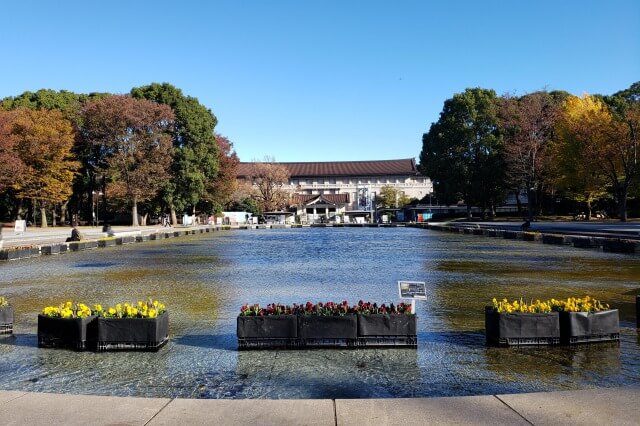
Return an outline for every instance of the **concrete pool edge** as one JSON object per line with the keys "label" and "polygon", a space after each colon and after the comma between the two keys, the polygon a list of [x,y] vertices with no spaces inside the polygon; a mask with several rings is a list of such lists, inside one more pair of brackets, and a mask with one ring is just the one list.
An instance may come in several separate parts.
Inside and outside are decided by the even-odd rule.
{"label": "concrete pool edge", "polygon": [[637,424],[639,415],[636,404],[640,397],[640,386],[626,386],[617,388],[599,388],[586,390],[494,395],[426,398],[282,400],[250,399],[185,399],[122,397],[58,394],[12,391],[0,391],[0,422],[4,424],[67,424],[72,425],[103,424],[163,425],[168,424],[244,424],[251,422],[262,424],[299,424],[322,425],[371,424],[534,424],[539,425],[576,424]]}

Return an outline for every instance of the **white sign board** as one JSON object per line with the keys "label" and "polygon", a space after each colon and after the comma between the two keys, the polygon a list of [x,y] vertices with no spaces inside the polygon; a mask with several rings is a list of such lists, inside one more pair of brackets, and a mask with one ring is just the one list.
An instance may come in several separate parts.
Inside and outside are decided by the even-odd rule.
{"label": "white sign board", "polygon": [[26,232],[26,220],[17,220],[15,221],[15,225],[14,232],[17,234]]}
{"label": "white sign board", "polygon": [[417,299],[426,300],[426,282],[404,281],[398,281],[398,286],[400,298],[405,299]]}

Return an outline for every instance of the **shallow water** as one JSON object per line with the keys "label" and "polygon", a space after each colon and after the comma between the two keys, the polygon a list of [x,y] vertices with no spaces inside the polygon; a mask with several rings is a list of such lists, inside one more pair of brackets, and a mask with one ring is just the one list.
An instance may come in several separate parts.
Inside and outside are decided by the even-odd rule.
{"label": "shallow water", "polygon": [[[210,398],[342,398],[470,395],[572,389],[640,383],[640,337],[635,327],[634,296],[640,287],[640,262],[638,257],[515,241],[406,228],[315,228],[272,230],[231,231],[12,262],[0,263],[0,294],[10,298],[16,312],[14,337],[0,337],[0,389],[115,395]],[[428,301],[418,303],[418,349],[236,351],[235,318],[242,303],[295,303],[332,300],[397,302],[397,280],[427,281]],[[483,307],[493,297],[533,299],[588,294],[600,298],[621,310],[621,343],[544,348],[490,348],[485,346]],[[42,307],[70,299],[92,303],[114,304],[120,301],[146,300],[149,296],[166,302],[170,313],[170,342],[157,353],[97,353],[37,348],[37,315]]]}

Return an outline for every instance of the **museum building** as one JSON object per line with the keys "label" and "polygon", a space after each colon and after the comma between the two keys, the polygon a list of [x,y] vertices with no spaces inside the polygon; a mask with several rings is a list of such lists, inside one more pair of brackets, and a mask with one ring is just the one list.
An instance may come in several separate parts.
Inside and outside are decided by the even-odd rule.
{"label": "museum building", "polygon": [[[289,183],[282,188],[291,194],[289,211],[309,223],[327,220],[336,220],[336,216],[351,221],[355,218],[371,217],[371,213],[375,208],[375,199],[382,187],[389,186],[411,198],[421,199],[433,192],[431,179],[421,175],[416,166],[415,159],[325,162],[283,162],[278,164],[287,168],[289,172]],[[238,169],[238,178],[248,180],[251,176],[253,163],[241,162]]]}

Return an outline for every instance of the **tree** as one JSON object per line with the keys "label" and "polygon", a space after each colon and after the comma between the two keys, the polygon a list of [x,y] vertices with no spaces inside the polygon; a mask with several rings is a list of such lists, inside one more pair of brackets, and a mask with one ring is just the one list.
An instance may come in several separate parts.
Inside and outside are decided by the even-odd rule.
{"label": "tree", "polygon": [[248,179],[253,184],[254,190],[254,197],[261,211],[264,212],[277,211],[285,207],[289,199],[289,195],[282,187],[289,182],[289,172],[286,167],[275,162],[275,159],[266,156],[263,162],[254,162],[252,166],[252,170]]}
{"label": "tree", "polygon": [[219,169],[219,162],[218,145],[213,131],[218,121],[211,111],[199,103],[198,99],[183,95],[181,90],[167,83],[159,84],[153,84],[132,89],[131,94],[134,98],[151,100],[161,104],[170,106],[175,116],[175,120],[172,135],[172,141],[175,151],[171,168],[171,184],[164,187],[162,197],[170,207],[173,224],[177,224],[176,210],[183,210],[190,206],[195,215],[196,205],[204,198],[214,198],[212,192],[215,188],[211,183],[217,176]]}
{"label": "tree", "polygon": [[376,206],[379,208],[384,208],[388,209],[393,208],[400,208],[410,203],[411,198],[406,195],[403,191],[399,191],[390,185],[386,185],[381,187],[380,191],[376,198]]}
{"label": "tree", "polygon": [[239,159],[233,148],[233,144],[224,136],[216,134],[216,142],[218,146],[218,158],[219,170],[216,178],[207,182],[207,190],[203,200],[211,205],[213,212],[218,213],[222,211],[232,203],[233,199],[233,195],[239,185],[236,178],[239,163]]}
{"label": "tree", "polygon": [[72,155],[75,134],[71,124],[60,111],[52,110],[32,110],[24,108],[15,111],[14,119],[11,128],[11,133],[15,138],[15,151],[24,166],[24,171],[19,179],[14,182],[12,186],[19,199],[31,199],[38,204],[41,214],[41,227],[47,227],[46,209],[49,205],[53,206],[68,199],[72,192],[71,185],[75,174],[80,165]]}
{"label": "tree", "polygon": [[[571,96],[566,100],[561,118],[558,122],[558,132],[559,140],[565,150],[578,149],[582,153],[581,166],[586,169],[580,174],[592,173],[605,179],[612,191],[618,203],[620,221],[626,221],[627,217],[626,206],[629,188],[639,173],[637,158],[638,141],[632,128],[619,119],[615,119],[610,110],[604,103],[596,97],[586,95],[582,97]],[[633,107],[629,117],[633,121]]]}
{"label": "tree", "polygon": [[475,205],[480,206],[484,212],[489,208],[493,212],[496,205],[504,197],[505,185],[504,167],[502,155],[502,141],[497,122],[496,107],[496,96],[493,90],[474,88],[455,95],[445,103],[438,122],[431,125],[429,132],[423,135],[423,146],[420,158],[420,171],[431,178],[438,198],[448,204],[462,200],[467,203],[467,217],[471,218],[471,207]]}
{"label": "tree", "polygon": [[558,100],[563,97],[546,92],[536,92],[519,98],[504,96],[499,100],[499,120],[504,141],[504,157],[506,168],[506,174],[508,185],[514,189],[516,194],[523,190],[527,192],[528,210],[528,219],[532,220],[536,210],[535,201],[541,198],[537,194],[549,181],[550,144],[553,138],[556,119],[561,105]]}
{"label": "tree", "polygon": [[24,171],[24,164],[15,151],[16,139],[12,133],[12,129],[16,114],[16,112],[0,111],[0,193],[11,187],[21,176]]}
{"label": "tree", "polygon": [[168,106],[142,99],[134,99],[129,96],[117,95],[94,101],[87,102],[82,111],[82,123],[81,133],[84,140],[100,149],[105,160],[97,162],[110,183],[107,189],[114,197],[122,197],[131,207],[133,225],[138,227],[138,203],[153,198],[169,178],[169,167],[172,159],[171,132],[174,115]]}

